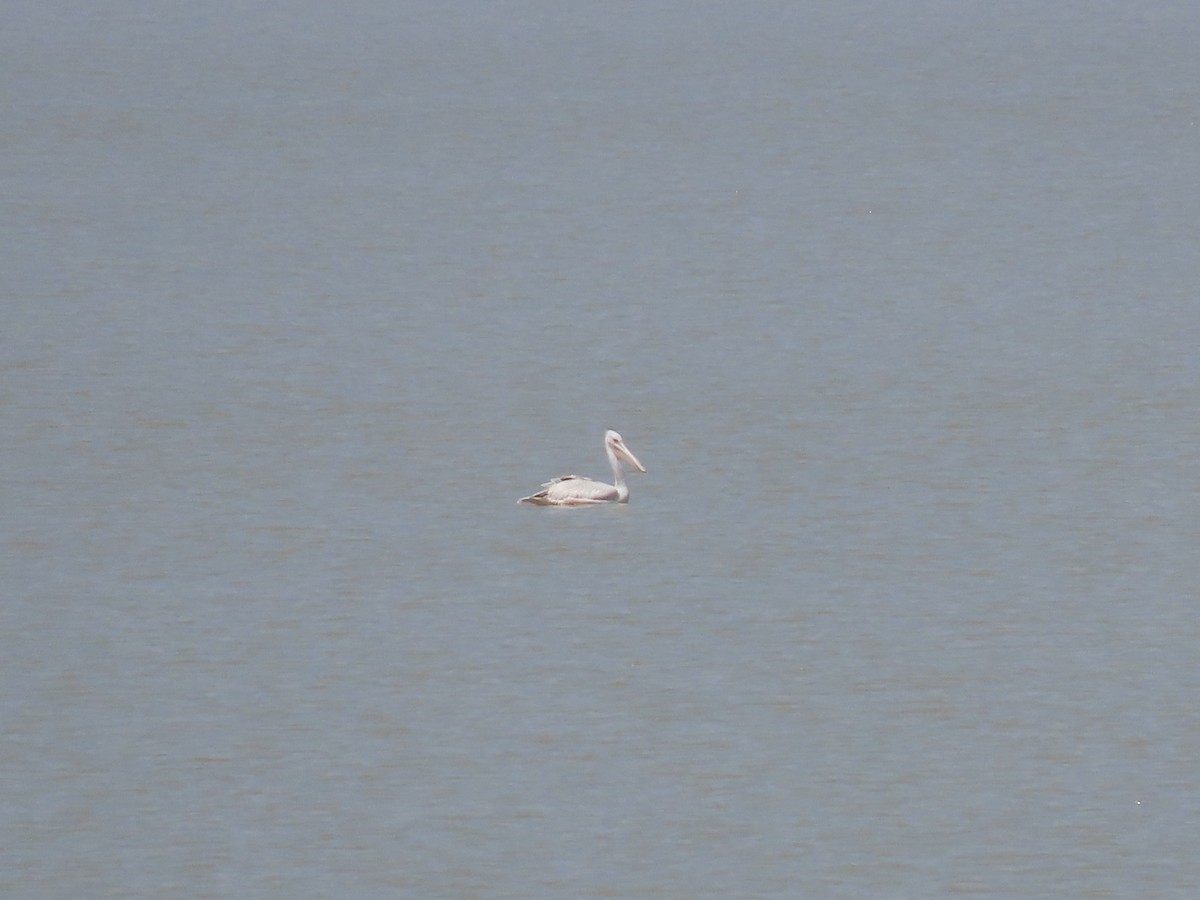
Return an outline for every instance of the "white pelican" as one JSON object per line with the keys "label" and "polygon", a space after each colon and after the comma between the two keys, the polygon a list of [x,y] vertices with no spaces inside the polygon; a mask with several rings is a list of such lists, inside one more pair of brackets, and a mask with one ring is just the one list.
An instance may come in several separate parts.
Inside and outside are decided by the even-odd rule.
{"label": "white pelican", "polygon": [[628,463],[640,472],[645,473],[646,469],[626,446],[620,434],[612,430],[607,430],[604,443],[613,473],[613,485],[574,475],[561,476],[542,485],[544,489],[532,495],[521,498],[518,502],[547,506],[571,506],[596,504],[614,501],[620,503],[628,502],[629,490],[625,482],[622,460]]}

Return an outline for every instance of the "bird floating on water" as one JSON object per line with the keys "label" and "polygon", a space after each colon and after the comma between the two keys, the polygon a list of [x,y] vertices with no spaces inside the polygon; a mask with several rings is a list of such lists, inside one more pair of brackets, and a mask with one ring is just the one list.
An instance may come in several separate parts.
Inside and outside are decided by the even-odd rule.
{"label": "bird floating on water", "polygon": [[604,443],[613,473],[613,485],[574,475],[561,476],[543,484],[543,490],[529,496],[521,498],[518,502],[544,506],[573,506],[599,504],[608,502],[627,503],[629,496],[629,490],[625,482],[622,460],[644,474],[647,470],[625,444],[620,434],[613,430],[608,430],[605,435]]}

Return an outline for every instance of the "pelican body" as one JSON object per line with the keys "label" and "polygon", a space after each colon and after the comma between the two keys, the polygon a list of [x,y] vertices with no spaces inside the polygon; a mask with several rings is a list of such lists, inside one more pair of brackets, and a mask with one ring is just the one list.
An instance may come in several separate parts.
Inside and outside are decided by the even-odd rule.
{"label": "pelican body", "polygon": [[640,472],[645,473],[646,469],[625,444],[620,434],[609,429],[605,435],[604,443],[613,474],[613,485],[574,475],[561,476],[543,484],[543,490],[526,497],[521,498],[518,502],[544,506],[574,506],[598,504],[611,502],[628,503],[629,491],[625,481],[622,462],[627,463]]}

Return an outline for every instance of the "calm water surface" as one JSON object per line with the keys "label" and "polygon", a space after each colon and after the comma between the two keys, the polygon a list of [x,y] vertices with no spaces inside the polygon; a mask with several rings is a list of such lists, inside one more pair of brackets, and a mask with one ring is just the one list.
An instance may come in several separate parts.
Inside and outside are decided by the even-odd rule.
{"label": "calm water surface", "polygon": [[[1200,631],[1196,448],[1199,444],[1200,21],[1189,3],[986,3],[718,4],[373,3],[174,7],[124,0],[106,6],[21,0],[3,13],[0,403],[3,542],[0,893],[16,897],[905,897],[940,896],[1194,897],[1200,889]],[[605,477],[604,428],[617,427],[650,472],[632,476],[629,506],[567,511],[517,507],[515,499],[565,471]]]}

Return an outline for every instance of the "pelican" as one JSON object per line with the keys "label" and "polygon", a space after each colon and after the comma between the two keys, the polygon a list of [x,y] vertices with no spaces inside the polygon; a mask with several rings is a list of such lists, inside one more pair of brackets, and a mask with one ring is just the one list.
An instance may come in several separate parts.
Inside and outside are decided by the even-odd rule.
{"label": "pelican", "polygon": [[545,506],[572,506],[596,504],[611,502],[628,503],[629,490],[625,482],[622,460],[644,474],[646,469],[628,448],[620,434],[613,430],[608,430],[605,435],[604,443],[613,473],[613,485],[574,475],[561,476],[543,484],[543,490],[521,499],[517,502]]}

